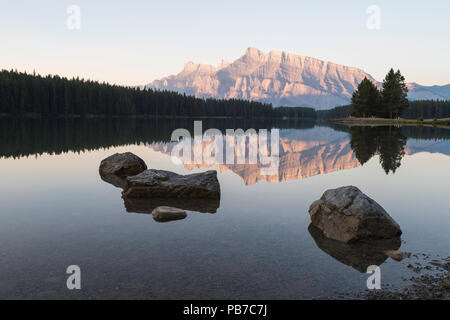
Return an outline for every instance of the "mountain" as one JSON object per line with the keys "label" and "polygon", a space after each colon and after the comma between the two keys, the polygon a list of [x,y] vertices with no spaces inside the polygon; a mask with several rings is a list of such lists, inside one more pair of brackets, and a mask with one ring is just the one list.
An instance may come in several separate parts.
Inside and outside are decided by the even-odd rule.
{"label": "mountain", "polygon": [[242,56],[232,63],[222,62],[220,66],[216,68],[210,65],[186,63],[182,73],[152,82],[147,87],[172,90],[201,97],[234,98],[254,100],[271,103],[276,106],[284,105],[291,106],[308,106],[320,109],[347,104],[353,91],[364,77],[374,80],[370,75],[359,69],[335,64],[308,57],[301,56],[278,51],[272,51],[266,54],[255,48],[248,48]]}
{"label": "mountain", "polygon": [[[233,62],[222,61],[218,67],[205,64],[186,63],[183,70],[178,74],[154,81],[144,87],[165,90],[171,90],[197,96],[197,97],[232,98],[252,100],[271,103],[275,106],[301,106],[312,107],[316,109],[326,109],[342,105],[349,104],[353,92],[364,77],[380,85],[371,75],[360,69],[341,65],[309,57],[292,54],[280,51],[272,51],[266,54],[255,48],[248,48],[242,56]],[[427,87],[412,83],[408,85],[411,91],[409,95],[410,99],[450,99],[450,85]]]}
{"label": "mountain", "polygon": [[408,83],[407,85],[409,90],[408,97],[411,100],[450,100],[450,84],[441,86],[436,85],[432,86],[423,86],[416,83]]}

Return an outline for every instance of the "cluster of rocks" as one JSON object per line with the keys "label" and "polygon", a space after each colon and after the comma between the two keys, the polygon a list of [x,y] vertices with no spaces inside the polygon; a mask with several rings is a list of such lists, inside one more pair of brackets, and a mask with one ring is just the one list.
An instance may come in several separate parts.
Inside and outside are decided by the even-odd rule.
{"label": "cluster of rocks", "polygon": [[[407,278],[403,278],[404,282],[409,280],[410,284],[400,289],[390,288],[384,288],[380,290],[371,290],[357,294],[356,297],[360,299],[375,300],[450,300],[450,257],[442,259],[434,259],[430,261],[424,261],[411,263],[406,267],[418,275]],[[427,258],[428,260],[429,255],[422,254]],[[413,256],[419,258],[417,254]]]}
{"label": "cluster of rocks", "polygon": [[[450,257],[444,258],[439,257],[431,258],[429,254],[421,253],[409,253],[408,258],[412,259],[401,264],[417,275],[409,276],[401,276],[402,283],[391,284],[391,283],[382,284],[382,289],[376,290],[367,290],[360,292],[337,292],[330,296],[324,296],[316,297],[315,300],[340,300],[344,299],[349,300],[450,300]],[[410,260],[417,260],[413,262]]]}
{"label": "cluster of rocks", "polygon": [[101,161],[99,171],[101,178],[105,181],[123,189],[122,195],[128,212],[151,213],[156,221],[164,222],[183,219],[187,216],[185,210],[191,210],[215,213],[220,203],[220,185],[218,181],[216,171],[210,171],[186,175],[181,175],[168,171],[152,169],[148,169],[144,161],[132,153],[128,152],[121,154],[117,153]]}

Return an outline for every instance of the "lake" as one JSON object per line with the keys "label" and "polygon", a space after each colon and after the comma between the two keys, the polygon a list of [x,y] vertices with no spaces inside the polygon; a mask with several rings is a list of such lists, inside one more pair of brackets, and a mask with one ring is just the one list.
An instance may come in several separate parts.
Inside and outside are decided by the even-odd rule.
{"label": "lake", "polygon": [[[171,132],[178,127],[193,131],[194,120],[72,119],[21,120],[2,118],[0,122],[0,204],[0,299],[39,299],[304,299],[350,295],[366,290],[366,266],[372,262],[370,253],[328,241],[310,229],[309,206],[328,189],[354,184],[385,208],[401,227],[403,232],[400,250],[419,255],[424,253],[433,257],[447,257],[450,249],[450,130],[430,127],[347,127],[322,123],[286,121],[259,121],[203,120],[203,129],[280,129],[280,165],[275,175],[262,175],[257,164],[176,164],[171,159]],[[121,198],[121,189],[101,179],[97,170],[101,160],[115,153],[130,151],[142,158],[150,168],[167,170],[182,174],[217,169],[222,198],[216,204],[193,203],[186,219],[164,223],[155,222],[151,214],[152,203],[130,203]],[[381,270],[383,286],[403,287],[413,272],[408,266],[416,260],[406,259],[401,262],[377,257]],[[77,264],[81,270],[81,290],[68,290],[66,268]]]}

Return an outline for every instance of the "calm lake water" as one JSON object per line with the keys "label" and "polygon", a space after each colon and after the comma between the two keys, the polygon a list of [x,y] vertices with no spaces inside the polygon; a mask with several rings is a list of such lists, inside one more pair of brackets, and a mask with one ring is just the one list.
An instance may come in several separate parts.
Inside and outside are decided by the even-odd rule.
{"label": "calm lake water", "polygon": [[[362,249],[346,247],[323,239],[310,229],[309,206],[328,189],[354,184],[383,206],[403,229],[401,251],[447,257],[450,251],[450,129],[410,127],[349,128],[324,124],[288,122],[268,123],[216,120],[203,121],[203,129],[250,128],[280,128],[280,167],[276,174],[264,177],[256,165],[176,165],[170,160],[171,132],[178,127],[193,129],[193,120],[166,121],[162,120],[19,120],[0,119],[0,166],[0,298],[55,298],[222,299],[306,299],[365,291],[368,276],[363,269],[374,259],[381,263],[382,285],[404,286],[402,278],[411,276],[408,259],[398,262],[386,257],[381,261]],[[221,197],[214,214],[189,211],[187,219],[165,223],[154,221],[145,203],[132,204],[124,202],[119,189],[101,179],[98,172],[100,161],[113,153],[131,151],[145,160],[149,168],[162,169],[184,174],[216,169],[221,187]],[[82,291],[69,291],[66,286],[68,265],[80,265]]]}

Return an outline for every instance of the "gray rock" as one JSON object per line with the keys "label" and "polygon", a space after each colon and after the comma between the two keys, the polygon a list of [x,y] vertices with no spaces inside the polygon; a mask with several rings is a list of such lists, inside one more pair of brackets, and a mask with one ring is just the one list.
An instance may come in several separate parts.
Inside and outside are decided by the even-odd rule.
{"label": "gray rock", "polygon": [[402,232],[399,226],[380,205],[363,193],[357,187],[351,186],[348,186],[326,191],[321,198],[313,203],[309,208],[312,224],[322,230],[325,236],[329,238],[348,243],[354,241],[366,239],[388,239],[400,236]]}
{"label": "gray rock", "polygon": [[127,177],[127,187],[123,193],[123,197],[136,198],[148,197],[159,198],[191,198],[214,199],[220,199],[220,185],[218,181],[216,171],[208,171],[203,173],[199,173],[187,175],[180,175],[172,172],[160,170],[151,169],[134,176]]}
{"label": "gray rock", "polygon": [[152,213],[154,220],[155,220],[159,222],[166,222],[170,221],[179,220],[186,218],[187,216],[186,212],[183,210],[178,208],[163,206],[155,208],[152,212]]}
{"label": "gray rock", "polygon": [[100,165],[99,170],[101,176],[115,175],[120,176],[126,176],[135,175],[140,173],[147,169],[145,162],[140,158],[132,153],[127,152],[122,154],[116,153],[101,161]]}

